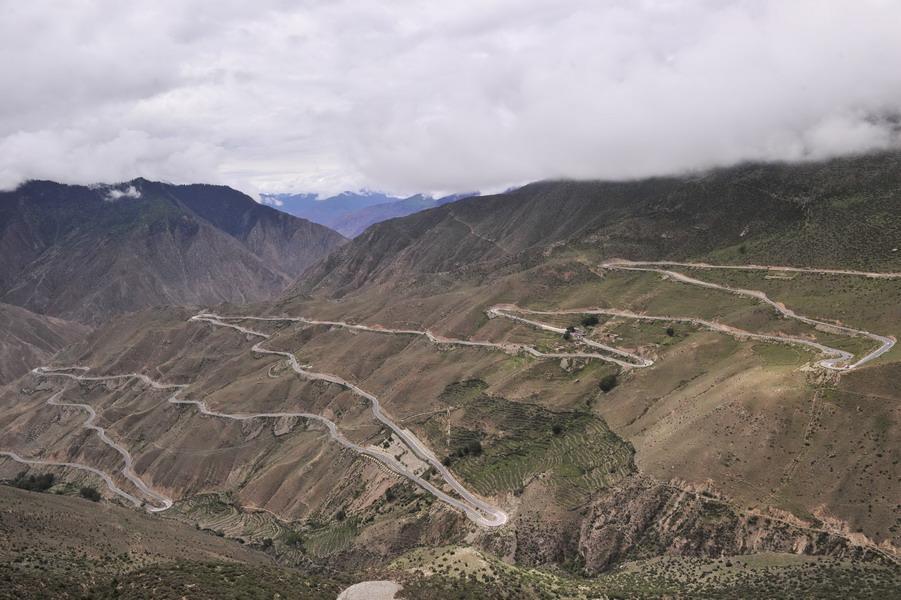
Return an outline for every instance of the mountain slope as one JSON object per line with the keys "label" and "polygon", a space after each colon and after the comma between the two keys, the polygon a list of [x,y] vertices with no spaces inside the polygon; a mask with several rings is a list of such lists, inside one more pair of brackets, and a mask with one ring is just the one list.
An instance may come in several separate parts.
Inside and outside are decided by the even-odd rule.
{"label": "mountain slope", "polygon": [[634,259],[710,257],[712,253],[731,262],[764,262],[807,265],[888,268],[901,263],[898,247],[901,231],[896,217],[901,196],[901,154],[888,153],[832,161],[827,163],[747,165],[690,177],[653,179],[629,182],[543,182],[529,185],[507,194],[462,200],[403,218],[380,223],[308,271],[297,290],[307,293],[344,294],[365,284],[409,279],[413,274],[432,274],[481,268],[489,273],[504,261],[528,261],[551,247],[563,247],[597,257],[622,257]]}
{"label": "mountain slope", "polygon": [[88,333],[88,328],[78,323],[37,314],[16,306],[0,303],[0,380],[0,385],[6,384],[35,366],[46,364],[50,357],[62,348],[76,341]]}
{"label": "mountain slope", "polygon": [[177,198],[193,212],[240,241],[268,265],[274,265],[283,273],[295,277],[316,260],[345,242],[341,235],[324,226],[302,219],[254,202],[245,194],[224,186],[199,185],[169,186],[148,183],[145,187],[156,187],[161,195],[167,191]]}
{"label": "mountain slope", "polygon": [[208,303],[229,301],[244,302],[264,299],[283,288],[300,270],[344,241],[339,235],[323,227],[278,212],[228,188],[209,186],[175,186],[136,180],[123,188],[69,186],[48,182],[30,182],[13,191],[0,194],[0,247],[6,260],[0,268],[0,300],[22,306],[32,311],[87,322],[96,322],[112,315],[160,304]]}

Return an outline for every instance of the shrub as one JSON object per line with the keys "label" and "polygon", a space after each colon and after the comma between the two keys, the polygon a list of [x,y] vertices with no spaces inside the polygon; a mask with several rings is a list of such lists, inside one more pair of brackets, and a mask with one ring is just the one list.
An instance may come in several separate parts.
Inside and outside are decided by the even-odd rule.
{"label": "shrub", "polygon": [[613,373],[604,376],[599,382],[599,387],[605,394],[615,388],[619,384],[617,374]]}
{"label": "shrub", "polygon": [[592,315],[587,315],[583,318],[581,322],[584,327],[593,327],[599,323],[599,319],[596,315],[590,314]]}
{"label": "shrub", "polygon": [[95,488],[88,486],[82,486],[79,491],[81,497],[96,502],[101,499],[101,495]]}
{"label": "shrub", "polygon": [[52,487],[55,481],[54,475],[48,473],[37,475],[30,475],[26,476],[23,470],[16,477],[11,484],[15,487],[31,491],[43,492]]}
{"label": "shrub", "polygon": [[483,449],[481,444],[479,440],[474,440],[469,442],[466,448],[467,448],[468,454],[475,456],[481,455]]}
{"label": "shrub", "polygon": [[[303,538],[298,532],[291,530],[284,533],[283,538],[285,545],[296,548],[302,548],[303,544]],[[271,546],[271,539],[270,544]]]}

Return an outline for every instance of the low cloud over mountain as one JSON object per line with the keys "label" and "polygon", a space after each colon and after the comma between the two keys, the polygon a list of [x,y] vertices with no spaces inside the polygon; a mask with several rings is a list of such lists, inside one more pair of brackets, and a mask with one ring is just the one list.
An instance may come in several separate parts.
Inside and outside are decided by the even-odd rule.
{"label": "low cloud over mountain", "polygon": [[0,51],[11,59],[0,61],[0,75],[8,84],[0,101],[0,185],[8,189],[31,177],[79,183],[128,180],[139,175],[178,182],[205,181],[227,183],[252,192],[299,190],[327,193],[364,187],[404,194],[472,189],[494,190],[523,181],[554,177],[627,178],[761,159],[798,160],[897,146],[901,90],[901,5],[874,0],[853,3],[707,1],[653,3],[541,2],[369,3],[346,1],[300,6],[276,0],[248,3],[201,0],[154,2],[139,7],[101,0],[70,5],[39,1],[9,4],[0,27]]}

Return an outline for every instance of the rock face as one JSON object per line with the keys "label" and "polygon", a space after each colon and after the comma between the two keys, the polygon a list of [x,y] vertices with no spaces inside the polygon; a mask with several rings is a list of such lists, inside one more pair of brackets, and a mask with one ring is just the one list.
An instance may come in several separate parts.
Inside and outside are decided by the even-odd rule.
{"label": "rock face", "polygon": [[663,555],[713,557],[768,552],[781,552],[842,557],[863,557],[873,551],[853,544],[847,539],[834,534],[765,516],[738,513],[731,505],[711,496],[681,489],[643,477],[636,477],[626,481],[598,499],[592,506],[582,525],[579,545],[586,571],[595,575],[622,561]]}
{"label": "rock face", "polygon": [[139,179],[117,187],[66,186],[50,182],[28,182],[12,192],[0,193],[0,251],[5,259],[0,267],[0,300],[35,312],[94,324],[114,315],[157,305],[259,301],[278,293],[306,267],[346,240],[329,229],[260,205],[248,197],[227,187],[198,185],[174,186]]}

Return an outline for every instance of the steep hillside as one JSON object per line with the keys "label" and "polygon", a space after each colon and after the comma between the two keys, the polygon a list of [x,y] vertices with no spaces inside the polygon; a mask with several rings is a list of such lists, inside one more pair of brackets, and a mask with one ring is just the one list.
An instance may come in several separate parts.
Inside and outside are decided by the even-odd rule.
{"label": "steep hillside", "polygon": [[[152,507],[159,514],[262,547],[284,565],[313,564],[400,581],[411,598],[424,588],[450,598],[499,581],[527,591],[519,596],[576,596],[660,597],[690,588],[692,597],[841,596],[849,587],[874,598],[897,585],[900,538],[897,473],[901,443],[901,398],[896,384],[901,366],[898,274],[734,267],[746,262],[900,271],[890,243],[899,226],[892,154],[820,165],[745,167],[694,178],[613,184],[549,182],[478,201],[465,200],[375,226],[307,271],[299,286],[276,301],[196,309],[169,306],[116,317],[53,357],[54,368],[26,374],[0,392],[0,478],[50,470],[71,485],[91,481],[109,503]],[[705,260],[724,266],[609,263],[611,257]]]}
{"label": "steep hillside", "polygon": [[511,262],[525,264],[552,248],[575,251],[594,258],[662,259],[713,258],[730,262],[885,268],[901,266],[901,226],[897,217],[901,194],[901,154],[890,153],[799,165],[747,165],[689,177],[652,179],[630,182],[541,182],[506,194],[459,201],[435,209],[378,224],[305,274],[298,291],[342,295],[368,283],[401,281],[405,284],[417,275],[480,270],[489,273]]}
{"label": "steep hillside", "polygon": [[196,214],[240,241],[269,266],[274,266],[283,273],[296,277],[312,263],[346,241],[337,233],[326,227],[256,203],[243,193],[224,186],[198,185],[172,186],[146,183],[143,188],[161,195],[168,192]]}
{"label": "steep hillside", "polygon": [[326,228],[278,212],[228,188],[208,186],[174,186],[137,180],[117,187],[66,186],[50,182],[30,182],[0,196],[0,248],[5,259],[0,269],[0,297],[5,302],[22,306],[31,311],[86,322],[96,322],[113,315],[155,305],[260,300],[273,295],[306,266],[345,240]]}
{"label": "steep hillside", "polygon": [[7,383],[36,366],[46,363],[50,357],[62,348],[82,338],[90,330],[85,326],[78,323],[37,314],[16,306],[0,303],[0,370],[0,385]]}
{"label": "steep hillside", "polygon": [[341,588],[337,583],[292,569],[276,568],[261,548],[252,549],[185,524],[106,504],[100,504],[78,497],[78,491],[62,484],[46,493],[34,493],[0,484],[0,506],[3,516],[0,540],[0,598],[182,598],[263,598],[332,599]]}

